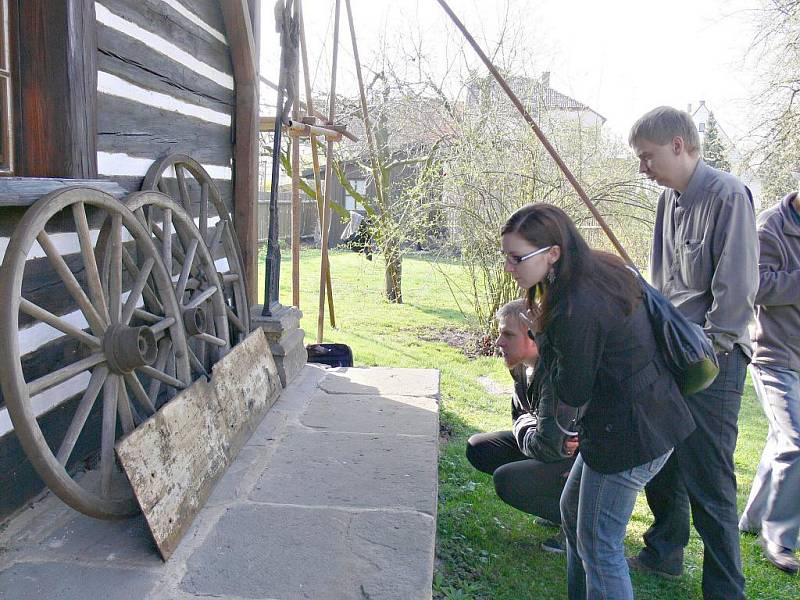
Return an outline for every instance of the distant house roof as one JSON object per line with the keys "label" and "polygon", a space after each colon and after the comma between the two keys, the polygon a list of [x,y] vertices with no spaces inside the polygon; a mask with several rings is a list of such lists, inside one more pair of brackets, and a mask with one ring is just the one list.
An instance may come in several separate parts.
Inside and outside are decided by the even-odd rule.
{"label": "distant house roof", "polygon": [[[537,80],[529,77],[509,76],[506,79],[512,89],[524,104],[533,107],[538,106],[545,110],[557,110],[573,112],[593,112],[604,123],[606,118],[587,105],[550,87],[550,71],[542,73],[541,79]],[[474,86],[472,91],[473,95],[477,92]],[[497,85],[492,82],[493,87]]]}

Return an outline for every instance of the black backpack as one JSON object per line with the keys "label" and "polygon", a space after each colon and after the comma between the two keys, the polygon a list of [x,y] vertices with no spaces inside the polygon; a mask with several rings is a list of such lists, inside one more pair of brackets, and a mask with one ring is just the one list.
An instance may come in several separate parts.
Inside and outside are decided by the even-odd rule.
{"label": "black backpack", "polygon": [[681,392],[686,396],[699,392],[707,388],[715,379],[719,372],[718,360],[712,344],[699,325],[690,321],[662,294],[647,282],[638,271],[629,267],[640,284],[642,291],[642,298],[652,326],[656,341],[667,366],[673,374]]}

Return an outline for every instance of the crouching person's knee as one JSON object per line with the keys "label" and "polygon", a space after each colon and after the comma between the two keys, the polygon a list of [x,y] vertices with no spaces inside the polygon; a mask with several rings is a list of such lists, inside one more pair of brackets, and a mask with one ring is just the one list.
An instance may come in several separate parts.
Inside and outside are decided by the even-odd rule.
{"label": "crouching person's knee", "polygon": [[466,456],[471,465],[478,470],[491,474],[492,472],[486,463],[485,456],[485,450],[477,434],[469,438],[466,445]]}

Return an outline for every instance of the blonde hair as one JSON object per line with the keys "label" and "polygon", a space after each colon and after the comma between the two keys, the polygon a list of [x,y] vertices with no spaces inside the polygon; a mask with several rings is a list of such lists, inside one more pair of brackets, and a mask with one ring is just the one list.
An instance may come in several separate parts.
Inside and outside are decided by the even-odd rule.
{"label": "blonde hair", "polygon": [[686,112],[667,106],[660,106],[648,112],[637,120],[631,128],[628,138],[628,144],[632,147],[636,141],[644,139],[659,145],[664,145],[670,143],[674,137],[679,136],[683,139],[686,150],[691,154],[700,150],[700,138],[691,116]]}

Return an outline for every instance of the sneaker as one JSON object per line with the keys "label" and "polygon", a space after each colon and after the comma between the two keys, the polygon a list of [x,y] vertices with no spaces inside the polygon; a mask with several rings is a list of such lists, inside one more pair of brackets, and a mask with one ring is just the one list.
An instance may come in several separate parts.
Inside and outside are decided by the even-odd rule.
{"label": "sneaker", "polygon": [[566,536],[563,527],[560,527],[557,535],[542,542],[541,547],[546,552],[557,554],[564,554],[566,550]]}
{"label": "sneaker", "polygon": [[800,564],[791,549],[782,546],[769,541],[761,537],[759,542],[763,550],[763,554],[767,560],[780,570],[793,575],[796,575],[800,569]]}
{"label": "sneaker", "polygon": [[676,568],[668,568],[651,566],[643,561],[640,556],[631,556],[626,558],[630,571],[635,571],[652,574],[663,578],[672,580],[680,578],[683,573],[683,566]]}
{"label": "sneaker", "polygon": [[560,524],[552,521],[543,517],[536,517],[533,522],[538,525],[543,527],[554,528],[559,528]]}

